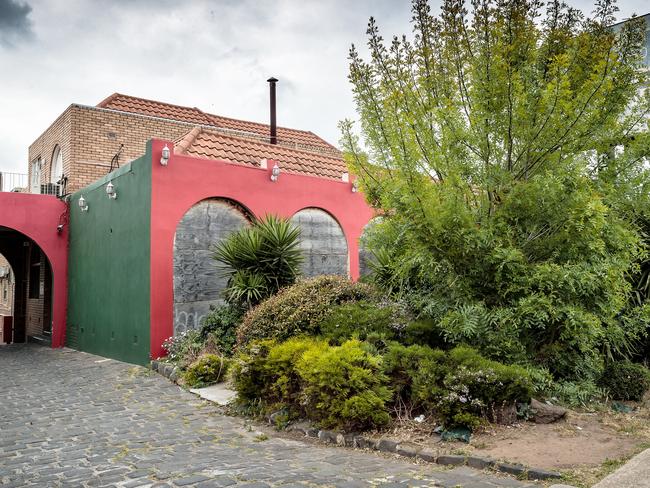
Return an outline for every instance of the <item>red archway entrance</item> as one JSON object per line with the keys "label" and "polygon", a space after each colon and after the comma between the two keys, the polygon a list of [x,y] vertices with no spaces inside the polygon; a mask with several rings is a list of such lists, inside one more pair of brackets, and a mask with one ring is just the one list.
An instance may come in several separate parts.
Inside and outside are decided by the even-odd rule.
{"label": "red archway entrance", "polygon": [[0,252],[10,264],[15,276],[15,293],[13,311],[13,342],[24,342],[29,336],[50,338],[52,347],[63,347],[65,339],[67,292],[67,205],[53,196],[16,193],[0,193]]}

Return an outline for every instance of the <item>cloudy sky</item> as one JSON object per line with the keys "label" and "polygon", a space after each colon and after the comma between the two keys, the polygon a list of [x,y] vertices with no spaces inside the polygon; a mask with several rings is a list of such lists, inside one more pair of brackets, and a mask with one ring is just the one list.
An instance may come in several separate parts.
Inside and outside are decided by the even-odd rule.
{"label": "cloudy sky", "polygon": [[[0,171],[27,172],[27,148],[70,103],[93,105],[115,92],[197,107],[216,114],[263,122],[268,120],[268,89],[265,80],[272,75],[280,79],[278,87],[278,123],[284,126],[312,130],[334,144],[338,141],[337,121],[355,114],[347,78],[347,53],[350,43],[363,44],[367,20],[371,15],[377,18],[385,37],[409,32],[409,0],[95,0],[0,0]],[[626,0],[619,3],[621,18],[650,10],[645,0]],[[592,10],[592,2],[587,0],[567,0],[571,4],[588,12]],[[441,0],[431,0],[435,8]]]}

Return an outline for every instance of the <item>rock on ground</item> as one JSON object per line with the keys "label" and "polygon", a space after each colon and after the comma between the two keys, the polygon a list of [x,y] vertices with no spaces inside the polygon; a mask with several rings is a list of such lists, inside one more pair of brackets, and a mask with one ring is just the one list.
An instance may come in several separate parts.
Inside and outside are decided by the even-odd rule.
{"label": "rock on ground", "polygon": [[565,417],[567,410],[561,407],[540,402],[535,399],[532,399],[530,405],[531,410],[535,413],[531,420],[536,423],[543,424],[551,423],[559,420]]}

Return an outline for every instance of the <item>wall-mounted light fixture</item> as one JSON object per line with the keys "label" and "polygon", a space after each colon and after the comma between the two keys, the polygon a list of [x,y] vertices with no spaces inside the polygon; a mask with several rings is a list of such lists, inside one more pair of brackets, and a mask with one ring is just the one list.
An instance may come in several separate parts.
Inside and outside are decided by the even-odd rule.
{"label": "wall-mounted light fixture", "polygon": [[271,181],[276,182],[277,182],[280,174],[280,168],[277,163],[272,167]]}
{"label": "wall-mounted light fixture", "polygon": [[169,148],[166,144],[162,150],[162,153],[160,161],[160,165],[167,166],[170,156],[170,150]]}
{"label": "wall-mounted light fixture", "polygon": [[344,172],[343,174],[342,172],[341,178],[342,182],[347,183],[349,182],[349,174],[348,172]]}
{"label": "wall-mounted light fixture", "polygon": [[109,182],[106,186],[105,190],[109,198],[113,200],[117,198],[117,193],[114,186],[110,180]]}
{"label": "wall-mounted light fixture", "polygon": [[89,207],[86,201],[83,196],[80,196],[78,203],[79,207],[82,212],[87,212]]}
{"label": "wall-mounted light fixture", "polygon": [[358,185],[358,180],[355,180],[352,185],[351,191],[354,193],[358,192],[359,188]]}

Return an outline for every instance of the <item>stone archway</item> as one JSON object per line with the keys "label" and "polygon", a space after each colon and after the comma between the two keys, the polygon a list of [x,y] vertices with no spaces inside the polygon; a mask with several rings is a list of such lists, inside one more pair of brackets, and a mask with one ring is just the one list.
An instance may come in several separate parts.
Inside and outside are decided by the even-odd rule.
{"label": "stone archway", "polygon": [[174,335],[200,327],[202,320],[209,311],[211,305],[223,303],[222,294],[227,285],[227,279],[221,275],[212,257],[214,244],[222,240],[235,231],[249,224],[250,218],[248,212],[238,204],[226,199],[212,198],[198,202],[187,211],[178,224],[174,238],[173,270],[174,306]]}
{"label": "stone archway", "polygon": [[294,214],[291,220],[301,228],[301,249],[305,258],[302,268],[302,275],[308,277],[326,274],[349,276],[348,246],[344,232],[338,222],[327,212],[319,208],[305,208]]}

